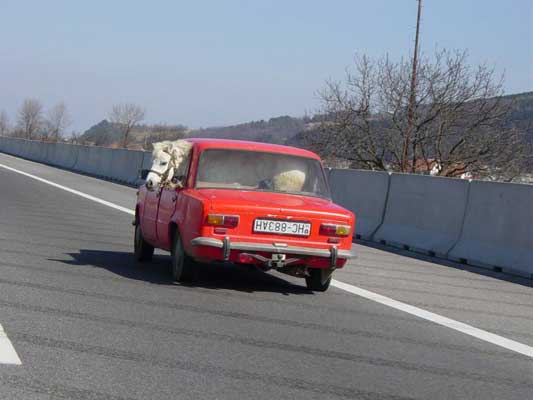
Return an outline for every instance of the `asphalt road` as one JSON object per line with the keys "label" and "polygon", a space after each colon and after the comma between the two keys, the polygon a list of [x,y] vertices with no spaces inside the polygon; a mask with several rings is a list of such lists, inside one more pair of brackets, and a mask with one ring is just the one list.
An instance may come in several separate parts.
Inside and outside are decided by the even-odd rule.
{"label": "asphalt road", "polygon": [[[137,265],[132,258],[132,216],[0,167],[0,322],[20,357],[22,365],[0,365],[0,399],[326,399],[346,398],[369,399],[533,399],[533,359],[468,335],[335,288],[323,294],[309,293],[300,280],[275,273],[260,273],[237,267],[201,266],[195,283],[185,286],[172,283],[168,271],[169,255],[160,252],[151,264]],[[358,259],[336,274],[336,279],[480,328],[527,345],[533,346],[533,294],[532,281],[421,257],[357,243]],[[0,163],[133,209],[135,197],[134,189],[0,154]]]}

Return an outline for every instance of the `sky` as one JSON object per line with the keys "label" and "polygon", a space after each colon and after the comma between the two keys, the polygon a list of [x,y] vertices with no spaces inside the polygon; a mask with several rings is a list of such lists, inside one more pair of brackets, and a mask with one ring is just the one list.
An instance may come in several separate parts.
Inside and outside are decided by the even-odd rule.
{"label": "sky", "polygon": [[[357,53],[378,57],[387,54],[392,58],[410,57],[414,41],[417,5],[415,0],[279,0],[112,1],[40,1],[0,0],[0,109],[7,112],[12,123],[16,122],[17,111],[25,98],[38,98],[48,109],[62,100],[66,103],[73,123],[69,129],[81,132],[107,117],[113,104],[131,102],[145,107],[147,123],[183,124],[192,128],[226,125],[283,115],[300,116],[314,113],[321,106],[316,92],[324,86],[325,79],[342,79]],[[533,90],[533,0],[423,0],[420,47],[423,53],[430,54],[437,48],[468,49],[470,63],[474,65],[485,62],[494,65],[498,73],[505,73],[505,89],[508,94]]]}

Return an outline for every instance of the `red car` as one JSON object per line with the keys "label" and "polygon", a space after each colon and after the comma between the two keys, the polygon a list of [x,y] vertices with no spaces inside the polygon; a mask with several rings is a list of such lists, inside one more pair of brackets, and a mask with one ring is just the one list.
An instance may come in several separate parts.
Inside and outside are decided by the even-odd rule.
{"label": "red car", "polygon": [[180,181],[179,187],[140,187],[135,211],[135,258],[140,261],[150,260],[156,247],[172,253],[172,273],[175,281],[185,281],[191,278],[194,262],[227,262],[251,265],[267,270],[272,269],[305,279],[308,289],[315,291],[326,291],[330,283],[332,272],[344,266],[347,260],[355,256],[351,250],[355,221],[354,213],[332,203],[324,169],[318,155],[302,149],[270,144],[240,141],[205,139],[187,139],[192,146],[181,176],[174,176],[174,182]]}

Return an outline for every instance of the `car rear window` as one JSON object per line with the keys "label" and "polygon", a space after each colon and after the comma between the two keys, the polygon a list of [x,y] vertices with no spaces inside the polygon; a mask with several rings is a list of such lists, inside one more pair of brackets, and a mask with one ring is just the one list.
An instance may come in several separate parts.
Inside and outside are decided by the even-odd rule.
{"label": "car rear window", "polygon": [[221,149],[208,149],[201,152],[196,181],[196,188],[217,188],[249,190],[307,195],[330,198],[329,190],[325,178],[321,163],[315,159],[284,154],[243,150]]}

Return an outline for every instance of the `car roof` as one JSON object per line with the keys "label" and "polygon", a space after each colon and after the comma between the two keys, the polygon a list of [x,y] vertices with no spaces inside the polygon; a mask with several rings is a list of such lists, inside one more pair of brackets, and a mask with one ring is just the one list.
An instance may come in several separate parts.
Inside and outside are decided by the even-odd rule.
{"label": "car roof", "polygon": [[316,154],[310,151],[294,147],[268,143],[247,141],[222,139],[204,138],[186,138],[186,140],[192,143],[199,151],[203,151],[205,149],[232,149],[237,150],[260,151],[265,152],[285,154],[317,159],[320,160],[320,157]]}

